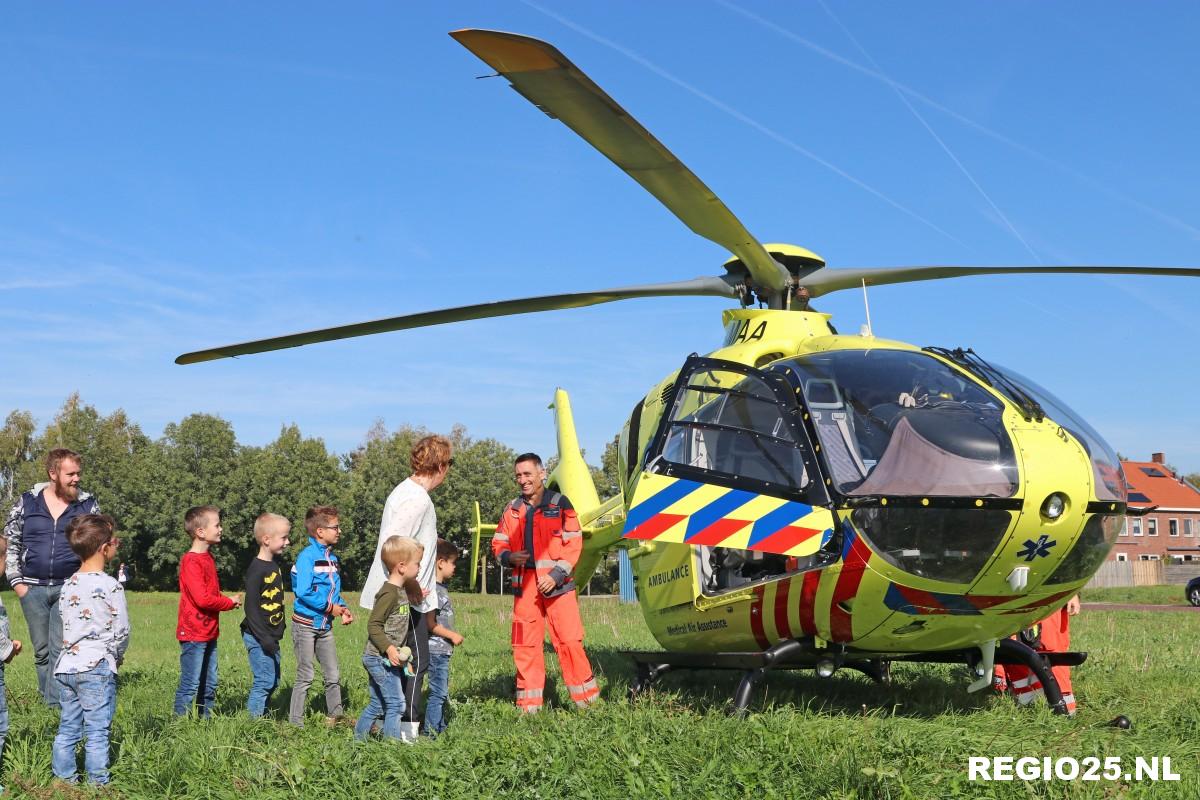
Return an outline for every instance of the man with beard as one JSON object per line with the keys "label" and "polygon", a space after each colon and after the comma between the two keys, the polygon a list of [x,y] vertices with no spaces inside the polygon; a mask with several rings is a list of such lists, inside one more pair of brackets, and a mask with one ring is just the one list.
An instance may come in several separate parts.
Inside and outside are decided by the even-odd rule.
{"label": "man with beard", "polygon": [[514,599],[511,638],[516,675],[516,704],[523,713],[537,713],[542,709],[545,677],[544,640],[547,626],[569,693],[578,708],[586,708],[599,700],[600,692],[582,643],[584,634],[577,601],[573,572],[582,550],[583,535],[573,507],[567,497],[546,488],[547,473],[538,454],[526,452],[516,458],[513,473],[521,495],[504,510],[492,541],[493,554],[504,567],[510,569]]}
{"label": "man with beard", "polygon": [[33,644],[39,691],[47,705],[58,708],[59,702],[53,671],[62,645],[62,622],[59,599],[63,583],[79,569],[81,562],[70,547],[66,534],[69,523],[77,516],[101,513],[96,500],[78,487],[81,474],[81,456],[70,449],[59,448],[50,451],[45,462],[49,482],[36,484],[31,490],[22,494],[10,512],[4,530],[6,541],[6,575],[20,601]]}

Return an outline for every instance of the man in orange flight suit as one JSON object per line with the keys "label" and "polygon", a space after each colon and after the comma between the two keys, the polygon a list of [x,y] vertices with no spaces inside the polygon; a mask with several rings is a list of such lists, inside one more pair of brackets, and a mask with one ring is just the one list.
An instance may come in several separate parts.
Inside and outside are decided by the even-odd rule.
{"label": "man in orange flight suit", "polygon": [[516,704],[523,712],[534,713],[542,709],[545,674],[543,643],[547,622],[552,644],[558,656],[568,691],[578,707],[585,708],[599,699],[599,690],[582,644],[584,632],[579,612],[572,573],[582,549],[582,533],[574,510],[566,496],[545,490],[546,472],[539,456],[528,452],[517,457],[513,468],[521,496],[505,507],[491,545],[494,556],[511,571],[514,596],[512,642],[516,674]]}

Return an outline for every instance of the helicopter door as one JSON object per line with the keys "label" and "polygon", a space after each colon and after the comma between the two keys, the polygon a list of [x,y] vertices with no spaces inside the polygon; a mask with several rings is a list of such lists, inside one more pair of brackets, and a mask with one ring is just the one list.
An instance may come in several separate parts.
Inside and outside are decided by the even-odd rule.
{"label": "helicopter door", "polygon": [[830,497],[806,426],[804,402],[781,375],[763,372],[738,363],[692,356],[685,364],[671,392],[632,495],[623,537],[699,546],[696,579],[702,593],[713,594],[790,573],[826,567],[838,559],[831,522]]}

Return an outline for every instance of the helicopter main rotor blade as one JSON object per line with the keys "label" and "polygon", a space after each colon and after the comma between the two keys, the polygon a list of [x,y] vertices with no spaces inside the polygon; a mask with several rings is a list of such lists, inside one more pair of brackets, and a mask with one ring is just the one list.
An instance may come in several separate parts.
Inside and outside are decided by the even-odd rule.
{"label": "helicopter main rotor blade", "polygon": [[517,34],[475,29],[451,31],[451,36],[511,82],[513,89],[550,116],[560,120],[651,193],[694,232],[728,249],[746,266],[756,284],[779,293],[789,285],[790,272],[774,260],[760,242],[755,239],[720,199],[656,138],[558,50],[544,41]]}
{"label": "helicopter main rotor blade", "polygon": [[577,308],[634,298],[676,296],[717,296],[731,298],[739,298],[739,290],[727,280],[717,277],[703,277],[685,281],[618,288],[598,291],[559,294],[477,304],[424,312],[297,333],[208,349],[184,354],[175,359],[175,363],[182,365],[300,346],[320,342],[462,321],[552,310]]}
{"label": "helicopter main rotor blade", "polygon": [[815,297],[846,289],[860,287],[865,279],[868,286],[872,286],[978,275],[1042,273],[1126,274],[1189,277],[1200,277],[1200,268],[1129,266],[923,266],[880,268],[825,268],[800,277],[799,283],[808,289],[810,296]]}

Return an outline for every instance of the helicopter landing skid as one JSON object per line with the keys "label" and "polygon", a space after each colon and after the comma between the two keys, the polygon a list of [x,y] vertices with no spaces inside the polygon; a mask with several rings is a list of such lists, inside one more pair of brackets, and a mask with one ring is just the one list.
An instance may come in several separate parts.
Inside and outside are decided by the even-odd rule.
{"label": "helicopter landing skid", "polygon": [[[636,675],[629,688],[628,697],[632,701],[647,690],[665,673],[677,670],[731,670],[743,673],[731,701],[730,715],[740,716],[746,713],[754,689],[772,669],[821,669],[823,658],[813,652],[811,640],[787,639],[761,652],[710,652],[624,651],[636,664]],[[1055,714],[1068,714],[1058,683],[1051,670],[1052,666],[1077,666],[1086,660],[1088,654],[1079,652],[1040,653],[1013,638],[998,641],[995,657],[995,664],[1020,664],[1028,667],[1041,682],[1048,703]],[[866,656],[859,658],[841,656],[837,661],[836,668],[850,668],[863,673],[879,684],[891,685],[891,662],[956,663],[977,667],[979,649],[971,649],[892,656],[888,658]]]}
{"label": "helicopter landing skid", "polygon": [[[754,689],[771,669],[793,669],[818,668],[820,662],[812,656],[811,643],[805,640],[790,639],[782,641],[762,652],[722,652],[713,653],[624,651],[634,660],[637,672],[628,694],[631,701],[650,688],[659,677],[670,671],[683,669],[694,670],[732,670],[744,673],[732,697],[729,711],[732,716],[743,716],[746,712]],[[891,683],[890,661],[877,658],[868,658],[859,660],[843,660],[840,666],[858,670],[878,683],[886,685]]]}

